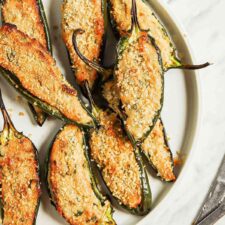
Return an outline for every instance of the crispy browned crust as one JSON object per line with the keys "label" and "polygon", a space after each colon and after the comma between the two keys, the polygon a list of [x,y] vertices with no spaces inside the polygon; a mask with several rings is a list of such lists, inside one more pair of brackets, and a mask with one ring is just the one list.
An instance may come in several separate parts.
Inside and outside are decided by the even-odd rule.
{"label": "crispy browned crust", "polygon": [[98,60],[99,58],[101,47],[103,41],[104,29],[104,20],[102,10],[102,0],[68,0],[64,2],[62,8],[62,33],[63,39],[69,52],[72,65],[75,75],[77,83],[81,85],[84,80],[88,80],[90,87],[92,87],[96,79],[97,75],[96,71],[87,66],[78,56],[75,51],[72,42],[72,36],[75,29],[82,29],[86,32],[82,35],[78,36],[77,40],[78,42],[78,46],[82,54],[92,61],[94,60]]}
{"label": "crispy browned crust", "polygon": [[157,118],[162,107],[163,99],[163,73],[158,51],[149,38],[145,33],[141,34],[130,42],[121,54],[117,64],[117,67],[114,73],[118,90],[119,98],[121,100],[122,106],[127,117],[125,123],[126,128],[135,140],[142,140],[154,125],[155,121]]}
{"label": "crispy browned crust", "polygon": [[[25,0],[21,1],[15,0],[5,0],[2,5],[2,18],[5,23],[9,23],[14,25],[17,26],[17,29],[23,32],[32,38],[36,39],[38,41],[47,49],[48,47],[47,43],[45,30],[43,22],[40,15],[40,10],[38,5],[37,0]],[[32,108],[36,114],[36,119],[39,124],[43,124],[43,122],[45,119],[45,114],[41,109],[36,106],[33,105]]]}
{"label": "crispy browned crust", "polygon": [[13,26],[9,25],[5,25],[0,28],[0,66],[14,74],[17,77],[24,88],[33,95],[37,97],[44,102],[57,109],[67,118],[81,124],[87,124],[91,122],[91,118],[81,104],[80,100],[79,100],[77,91],[67,82],[56,65],[55,61],[49,53],[41,44],[34,39],[32,39],[20,31],[19,31]]}
{"label": "crispy browned crust", "polygon": [[131,208],[136,208],[140,203],[142,199],[141,192],[141,182],[139,172],[139,168],[136,161],[134,152],[134,148],[129,140],[124,134],[122,130],[120,122],[114,113],[101,113],[101,126],[99,130],[93,130],[91,134],[90,141],[91,154],[98,165],[102,171],[102,175],[104,180],[106,184],[113,196],[117,198],[123,204]]}
{"label": "crispy browned crust", "polygon": [[46,36],[43,23],[42,22],[39,11],[38,5],[36,0],[25,0],[21,1],[15,0],[5,0],[3,1],[2,10],[2,14],[4,22],[16,25],[18,29],[19,30],[25,33],[29,36],[36,39],[38,41],[47,49],[47,45]]}
{"label": "crispy browned crust", "polygon": [[149,159],[153,166],[156,170],[161,178],[166,181],[174,181],[176,178],[173,169],[173,161],[169,147],[166,145],[165,140],[163,126],[160,120],[160,119],[156,122],[155,126],[150,134],[145,140],[142,144],[142,150],[143,150],[145,154]]}
{"label": "crispy browned crust", "polygon": [[58,134],[51,148],[49,164],[48,177],[48,181],[51,192],[51,196],[58,212],[72,225],[89,224],[89,225],[112,224],[107,222],[106,213],[110,206],[109,202],[105,200],[105,205],[101,205],[101,203],[93,191],[91,181],[87,160],[84,154],[85,148],[83,141],[83,136],[82,131],[75,126],[71,125],[67,125]]}
{"label": "crispy browned crust", "polygon": [[39,203],[40,192],[40,182],[38,172],[38,163],[36,157],[36,150],[32,143],[29,139],[24,137],[18,138],[13,135],[13,136],[5,145],[1,144],[0,171],[0,178],[2,190],[2,199],[4,214],[3,224],[6,225],[16,224],[17,225],[33,225],[35,221],[36,215],[36,211],[38,207]]}

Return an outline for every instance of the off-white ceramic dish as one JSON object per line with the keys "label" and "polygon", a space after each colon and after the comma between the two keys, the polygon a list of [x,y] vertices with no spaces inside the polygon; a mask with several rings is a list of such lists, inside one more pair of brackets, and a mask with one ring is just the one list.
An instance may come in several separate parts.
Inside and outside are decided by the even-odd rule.
{"label": "off-white ceramic dish", "polygon": [[[200,88],[199,79],[196,72],[192,71],[186,72],[179,70],[171,70],[165,74],[165,101],[162,116],[166,130],[171,139],[170,144],[174,154],[179,151],[186,159],[178,170],[178,178],[176,182],[167,184],[162,182],[154,176],[154,172],[150,171],[149,176],[153,199],[153,205],[152,212],[144,217],[137,217],[120,210],[116,210],[114,217],[119,225],[132,225],[137,224],[142,225],[149,224],[149,220],[154,213],[156,215],[159,210],[166,206],[168,198],[175,193],[178,185],[185,177],[185,173],[188,169],[189,164],[195,148],[199,130],[200,120]],[[29,136],[35,144],[39,151],[43,177],[43,172],[44,160],[51,141],[62,123],[60,121],[53,119],[48,120],[42,128],[35,125],[27,105],[25,101],[18,98],[18,94],[12,89],[2,77],[0,77],[0,85],[2,89],[5,102],[16,128],[23,131],[25,135]],[[61,0],[43,0],[50,27],[53,44],[54,56],[63,73],[72,82],[74,82],[73,76],[71,72],[65,48],[61,38],[60,25],[60,14]],[[171,34],[176,44],[179,53],[184,57],[184,61],[190,63],[194,62],[192,54],[185,34],[182,28],[178,24],[176,19],[168,9],[168,6],[157,0],[149,0],[153,8],[167,28]],[[43,192],[37,220],[37,225],[58,225],[67,223],[57,213],[53,206],[51,205],[47,195],[45,186],[43,183]],[[25,116],[18,115],[21,112],[25,112]]]}

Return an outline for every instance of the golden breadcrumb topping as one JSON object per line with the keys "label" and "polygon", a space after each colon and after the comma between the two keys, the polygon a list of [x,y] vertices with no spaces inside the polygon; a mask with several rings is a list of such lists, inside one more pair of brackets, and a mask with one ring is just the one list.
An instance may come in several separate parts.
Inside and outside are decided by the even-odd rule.
{"label": "golden breadcrumb topping", "polygon": [[35,151],[34,147],[32,143],[28,138],[22,137],[18,138],[18,137],[11,134],[9,139],[4,143],[3,141],[0,145],[0,175],[1,195],[4,213],[3,222],[4,225],[33,225],[35,220],[36,214],[36,210],[38,206],[40,191],[38,171],[38,163],[36,159]]}
{"label": "golden breadcrumb topping", "polygon": [[161,109],[161,103],[163,96],[163,78],[161,65],[159,61],[158,54],[155,47],[150,42],[147,36],[143,34],[143,35],[128,44],[120,56],[118,61],[117,68],[115,71],[115,77],[120,99],[122,104],[122,108],[127,116],[125,123],[126,128],[135,140],[142,139],[147,132],[149,131],[150,127],[154,125],[153,122]]}
{"label": "golden breadcrumb topping", "polygon": [[156,170],[158,171],[158,175],[167,181],[172,181],[176,179],[176,178],[173,171],[173,161],[169,147],[166,145],[165,140],[163,128],[163,126],[160,120],[160,118],[155,125],[154,128],[142,144],[142,149],[145,154],[149,159],[153,165]]}
{"label": "golden breadcrumb topping", "polygon": [[[5,23],[9,23],[17,26],[17,29],[23,32],[32,38],[33,38],[40,42],[46,49],[48,48],[46,39],[46,35],[43,23],[40,15],[39,8],[38,4],[36,0],[25,0],[21,1],[15,0],[5,0],[3,5],[2,6],[2,13],[3,19]],[[37,115],[37,120],[39,120],[39,123],[42,123],[44,118],[43,115],[43,111],[39,108],[37,106],[33,106],[34,109]]]}
{"label": "golden breadcrumb topping", "polygon": [[4,0],[4,4],[2,6],[2,15],[5,23],[8,23],[16,25],[18,29],[19,30],[25,33],[29,36],[36,39],[38,41],[46,48],[47,48],[46,36],[43,24],[40,15],[39,9],[36,0],[25,0],[21,1],[17,0]]}
{"label": "golden breadcrumb topping", "polygon": [[110,203],[106,200],[103,206],[93,190],[89,167],[84,151],[86,151],[84,144],[82,131],[77,127],[72,125],[66,125],[63,129],[57,136],[51,149],[48,176],[48,180],[53,200],[59,213],[72,225],[85,224],[95,225],[106,224],[115,224],[106,216],[110,216],[106,213],[110,213]]}
{"label": "golden breadcrumb topping", "polygon": [[123,204],[132,208],[136,208],[140,204],[142,199],[141,192],[141,184],[139,168],[135,158],[134,149],[128,138],[126,137],[121,128],[121,124],[114,113],[110,113],[102,112],[100,118],[101,125],[100,129],[92,131],[90,141],[91,153],[94,159],[102,171],[103,178],[113,196],[117,198]]}
{"label": "golden breadcrumb topping", "polygon": [[30,38],[26,35],[19,31],[14,27],[5,24],[0,30],[0,66],[14,74],[19,80],[23,87],[29,92],[44,102],[57,109],[67,118],[76,122],[86,124],[92,122],[91,118],[81,104],[80,100],[79,100],[77,91],[67,82],[56,65],[55,61],[49,53],[35,40]]}
{"label": "golden breadcrumb topping", "polygon": [[86,32],[84,34],[77,37],[78,47],[82,54],[92,61],[94,60],[98,60],[103,39],[104,31],[104,20],[102,10],[102,0],[64,0],[62,8],[62,24],[63,38],[69,52],[70,56],[75,72],[75,76],[78,83],[81,84],[84,80],[88,80],[90,87],[92,87],[97,75],[96,71],[92,69],[83,62],[77,55],[73,47],[72,41],[72,37],[74,30],[78,29],[82,29]]}

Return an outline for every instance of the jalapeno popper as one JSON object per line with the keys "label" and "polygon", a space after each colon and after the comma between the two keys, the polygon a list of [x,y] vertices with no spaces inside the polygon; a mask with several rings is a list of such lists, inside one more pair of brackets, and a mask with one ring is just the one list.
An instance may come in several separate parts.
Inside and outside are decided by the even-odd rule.
{"label": "jalapeno popper", "polygon": [[120,56],[118,60],[117,67],[115,71],[115,77],[117,81],[117,85],[119,92],[119,96],[121,104],[120,108],[125,126],[127,131],[135,141],[143,141],[153,128],[160,114],[163,102],[164,77],[161,65],[159,52],[156,46],[154,46],[154,42],[149,41],[150,39],[146,36],[141,36],[130,43],[125,40],[121,42],[119,52]]}
{"label": "jalapeno popper", "polygon": [[69,84],[62,75],[50,53],[45,49],[34,39],[32,39],[25,34],[19,31],[14,27],[10,25],[6,25],[0,28],[0,65],[2,74],[6,77],[10,84],[14,86],[29,102],[36,105],[46,112],[67,122],[74,123],[88,127],[93,126],[93,122],[94,118],[84,105],[80,98],[80,93]]}
{"label": "jalapeno popper", "polygon": [[169,146],[164,128],[161,119],[158,119],[152,131],[151,132],[141,145],[141,147],[142,151],[156,172],[159,177],[163,180],[168,182],[177,180],[176,179],[176,177],[174,173],[174,162],[172,153]]}
{"label": "jalapeno popper", "polygon": [[[17,26],[17,29],[25,33],[32,38],[33,38],[40,42],[40,44],[50,52],[52,52],[52,48],[50,38],[48,26],[44,10],[43,5],[41,0],[25,0],[21,1],[13,0],[4,0],[1,7],[3,24],[5,23],[9,23]],[[42,126],[47,116],[47,114],[41,110],[41,109],[34,105],[29,104],[30,107],[35,119],[40,126]]]}
{"label": "jalapeno popper", "polygon": [[164,76],[161,57],[161,53],[154,40],[146,31],[141,30],[137,19],[136,2],[133,1],[132,14],[132,26],[128,35],[120,40],[118,46],[118,57],[116,66],[114,72],[114,76],[116,83],[120,104],[120,110],[125,127],[130,138],[134,140],[134,142],[141,142],[146,138],[153,128],[158,118],[159,118],[163,102],[164,82]]}
{"label": "jalapeno popper", "polygon": [[89,134],[90,138],[89,144],[92,156],[96,162],[101,172],[102,177],[107,187],[114,199],[123,207],[133,214],[138,215],[145,215],[150,211],[151,205],[151,194],[146,173],[140,154],[139,148],[134,148],[122,129],[122,125],[115,113],[105,111],[100,113],[100,128],[96,130],[92,129]]}
{"label": "jalapeno popper", "polygon": [[115,200],[123,207],[133,214],[138,215],[145,215],[151,210],[151,193],[146,172],[140,155],[140,150],[138,147],[134,147],[122,129],[122,125],[120,120],[115,113],[109,110],[100,109],[94,102],[87,82],[84,83],[94,112],[100,126],[95,129],[90,129],[88,132],[90,151],[93,158],[97,164],[100,170],[100,172],[107,188]]}
{"label": "jalapeno popper", "polygon": [[0,106],[4,119],[4,127],[0,134],[0,182],[1,190],[0,188],[1,211],[1,224],[7,225],[11,224],[24,225],[31,225],[35,224],[36,217],[38,210],[40,198],[40,189],[39,168],[37,156],[37,151],[31,140],[26,137],[21,133],[16,130],[6,110],[2,98],[0,91]]}
{"label": "jalapeno popper", "polygon": [[80,49],[82,53],[90,59],[95,61],[99,61],[99,58],[104,39],[104,17],[105,1],[101,0],[64,0],[62,8],[62,25],[63,39],[66,45],[67,49],[69,53],[70,59],[77,83],[82,86],[82,83],[86,80],[88,81],[90,88],[92,88],[97,78],[97,71],[89,67],[79,58],[74,50],[73,46],[72,39],[73,34],[76,29],[82,29],[86,31],[82,37],[78,37],[78,44]]}
{"label": "jalapeno popper", "polygon": [[[141,145],[141,149],[150,164],[154,169],[159,177],[163,180],[168,181],[174,181],[176,178],[173,169],[174,165],[173,164],[173,157],[167,139],[164,127],[161,119],[158,119],[153,129],[150,134],[149,134]],[[103,86],[102,91],[103,97],[108,101],[109,107],[113,109],[115,113],[120,113],[119,108],[119,101],[118,92],[116,88],[115,81],[111,80],[106,82]]]}
{"label": "jalapeno popper", "polygon": [[[155,39],[156,44],[159,48],[161,52],[164,71],[172,68],[195,69],[200,69],[205,67],[209,65],[209,62],[201,65],[184,65],[181,60],[177,58],[176,54],[176,50],[174,45],[167,31],[164,27],[151,8],[147,0],[137,0],[137,15],[140,26],[141,29],[146,30],[151,37]],[[131,15],[132,1],[130,0],[108,0],[108,4],[110,13],[111,22],[113,27],[115,31],[119,33],[120,36],[126,36],[129,32],[132,26],[132,23],[130,19]]]}
{"label": "jalapeno popper", "polygon": [[49,153],[47,178],[50,196],[52,201],[60,215],[62,215],[70,225],[84,224],[97,225],[114,225],[115,223],[112,217],[112,209],[108,200],[102,196],[98,189],[96,182],[93,176],[88,153],[88,149],[83,131],[74,125],[65,125],[56,136],[51,147],[50,153]]}

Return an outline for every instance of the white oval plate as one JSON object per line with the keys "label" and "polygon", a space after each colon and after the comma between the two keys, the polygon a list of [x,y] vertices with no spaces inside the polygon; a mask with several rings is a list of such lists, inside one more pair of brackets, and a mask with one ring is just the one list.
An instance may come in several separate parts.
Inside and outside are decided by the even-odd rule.
{"label": "white oval plate", "polygon": [[[149,175],[153,198],[153,209],[146,217],[137,217],[120,210],[116,210],[114,217],[118,225],[132,225],[137,224],[142,225],[147,224],[152,214],[157,212],[161,208],[166,205],[168,196],[174,192],[184,176],[191,158],[193,151],[196,146],[196,142],[200,123],[200,93],[199,80],[196,72],[192,71],[171,70],[165,74],[165,101],[162,116],[167,133],[171,137],[170,145],[175,155],[178,150],[181,155],[185,156],[185,161],[178,170],[178,180],[174,183],[164,183],[154,176],[154,172],[150,171],[151,175]],[[0,78],[0,85],[2,89],[5,102],[7,108],[17,129],[23,131],[25,135],[29,136],[39,150],[41,166],[43,175],[44,162],[46,154],[52,139],[62,124],[60,121],[52,119],[46,121],[42,129],[35,124],[25,100],[18,98],[18,94],[7,83],[1,76]],[[61,38],[60,25],[60,9],[62,1],[48,0],[43,0],[51,31],[52,40],[53,44],[54,56],[63,73],[72,82],[74,82],[65,48]],[[193,63],[193,58],[185,34],[174,18],[166,5],[156,0],[149,0],[153,8],[167,28],[175,41],[178,52],[182,54],[184,62]],[[53,206],[51,205],[43,184],[43,192],[37,220],[37,225],[52,225],[67,224],[57,213]],[[21,112],[25,112],[25,115],[21,115]]]}

